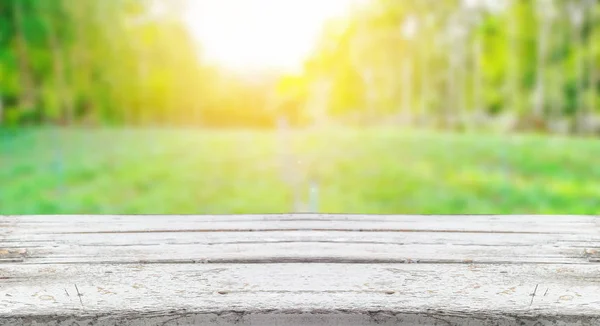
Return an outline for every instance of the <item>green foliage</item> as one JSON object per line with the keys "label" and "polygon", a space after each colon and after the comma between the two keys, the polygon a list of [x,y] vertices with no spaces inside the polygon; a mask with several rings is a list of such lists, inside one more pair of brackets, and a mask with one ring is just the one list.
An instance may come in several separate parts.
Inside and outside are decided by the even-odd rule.
{"label": "green foliage", "polygon": [[[585,19],[580,31],[571,21],[567,1],[511,1],[509,7],[500,10],[483,7],[465,7],[458,1],[443,1],[429,2],[421,0],[395,1],[379,0],[354,13],[346,33],[324,33],[327,41],[314,56],[313,61],[324,61],[319,72],[313,72],[307,77],[327,75],[336,84],[335,89],[347,91],[343,102],[339,100],[339,91],[331,96],[335,99],[330,109],[334,111],[366,106],[353,96],[356,92],[350,75],[365,69],[374,70],[374,75],[387,77],[361,88],[369,87],[377,94],[385,93],[387,89],[392,89],[395,106],[402,102],[403,88],[411,86],[411,106],[413,111],[421,110],[421,102],[430,115],[458,114],[462,112],[470,112],[477,101],[475,87],[479,87],[484,112],[494,115],[511,112],[521,116],[531,115],[538,86],[538,74],[543,84],[543,112],[552,112],[560,116],[571,117],[580,109],[594,115],[600,114],[586,99],[580,107],[577,101],[578,96],[597,98],[600,82],[597,76],[592,82],[590,74],[600,75],[600,53],[597,46],[600,21],[598,14],[600,3],[576,0],[570,2],[581,7]],[[398,67],[406,59],[413,60],[412,74],[408,84],[402,81]],[[411,19],[417,23],[413,39],[400,36],[402,26]],[[538,15],[538,4],[552,5],[556,16]],[[379,113],[389,112],[389,106],[379,101],[373,104]],[[545,44],[541,43],[540,34],[546,22],[548,26]],[[463,28],[463,37],[451,38],[454,28]],[[481,54],[473,52],[477,42],[481,42]],[[344,63],[347,57],[355,58],[351,66]],[[542,45],[542,62],[539,66],[538,51]],[[475,80],[476,69],[480,69],[481,79]],[[348,44],[359,44],[354,49]],[[452,61],[458,62],[453,69]],[[331,52],[332,44],[336,52]],[[577,70],[579,64],[584,68]]]}
{"label": "green foliage", "polygon": [[[597,115],[600,89],[600,48],[600,18],[600,2],[583,0],[555,0],[548,2],[537,0],[513,0],[507,8],[468,7],[460,0],[373,0],[358,8],[348,17],[327,22],[314,53],[307,61],[291,93],[277,94],[277,78],[267,77],[257,83],[212,66],[203,61],[201,50],[183,22],[184,2],[164,0],[0,0],[0,94],[3,104],[2,121],[20,124],[31,123],[159,124],[225,126],[273,126],[279,114],[285,110],[294,124],[307,124],[311,119],[306,111],[314,96],[312,85],[325,81],[331,85],[325,104],[329,115],[335,118],[357,113],[384,116],[392,115],[408,105],[412,114],[424,115],[432,120],[469,116],[478,111],[492,115],[511,113],[523,118],[532,115],[537,90],[542,80],[543,119],[565,118],[574,119],[581,113]],[[569,9],[572,4],[583,6],[584,20],[580,30],[572,23]],[[546,23],[548,27],[543,62],[539,65],[540,34]],[[538,4],[551,4],[555,15],[540,16]],[[152,3],[161,2],[168,11],[152,16]],[[404,33],[409,21],[416,23],[412,37]],[[481,53],[474,50],[480,44]]]}
{"label": "green foliage", "polygon": [[[1,0],[0,8],[0,91],[5,109],[0,113],[8,117],[3,120],[25,123],[28,115],[35,114],[46,122],[91,123],[158,123],[183,121],[190,123],[193,111],[219,101],[208,86],[215,83],[215,74],[199,62],[199,51],[182,20],[177,18],[175,10],[158,17],[147,16],[152,2],[143,0],[116,0],[106,1],[84,0],[60,0],[50,1],[28,0]],[[175,2],[166,1],[167,9],[172,4],[175,9]]]}

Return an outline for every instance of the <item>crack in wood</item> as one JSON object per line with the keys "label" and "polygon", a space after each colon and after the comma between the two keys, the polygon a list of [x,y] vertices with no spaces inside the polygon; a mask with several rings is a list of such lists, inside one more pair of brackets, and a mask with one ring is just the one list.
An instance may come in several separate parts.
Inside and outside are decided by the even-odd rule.
{"label": "crack in wood", "polygon": [[536,284],[534,291],[531,295],[532,298],[531,299],[529,306],[531,306],[532,305],[537,291],[539,284]]}

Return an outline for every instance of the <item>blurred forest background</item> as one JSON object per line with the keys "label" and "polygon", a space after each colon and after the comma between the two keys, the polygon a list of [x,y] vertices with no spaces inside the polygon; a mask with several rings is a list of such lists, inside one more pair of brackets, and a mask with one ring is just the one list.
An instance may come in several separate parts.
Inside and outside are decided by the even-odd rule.
{"label": "blurred forest background", "polygon": [[193,36],[185,22],[190,0],[0,0],[0,214],[92,213],[171,214],[272,213],[303,211],[334,213],[474,214],[491,213],[598,214],[600,209],[600,0],[371,0],[352,7],[347,15],[326,21],[312,51],[296,72],[266,70],[251,75],[225,68],[205,59],[203,45]]}

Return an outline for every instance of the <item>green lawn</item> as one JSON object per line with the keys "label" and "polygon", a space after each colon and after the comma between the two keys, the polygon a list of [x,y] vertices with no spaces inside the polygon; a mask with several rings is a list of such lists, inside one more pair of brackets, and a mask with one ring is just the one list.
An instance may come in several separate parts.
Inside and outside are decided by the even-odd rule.
{"label": "green lawn", "polygon": [[[0,134],[0,214],[69,214],[73,213],[176,214],[279,213],[292,211],[292,186],[282,178],[294,171],[313,175],[319,182],[319,211],[333,213],[474,214],[494,213],[583,214],[600,214],[600,140],[534,136],[504,136],[400,131],[389,128],[372,130],[342,129],[323,132],[296,132],[287,145],[280,143],[275,131],[135,130],[59,130],[45,129],[5,131]],[[294,159],[282,167],[283,148],[298,156],[301,163]]]}

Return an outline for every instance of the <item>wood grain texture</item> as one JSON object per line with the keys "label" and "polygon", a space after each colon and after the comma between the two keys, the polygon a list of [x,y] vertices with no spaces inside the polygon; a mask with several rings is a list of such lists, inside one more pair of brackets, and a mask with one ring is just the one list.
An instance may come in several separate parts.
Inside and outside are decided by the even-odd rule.
{"label": "wood grain texture", "polygon": [[379,216],[339,215],[243,215],[235,216],[0,216],[0,325],[415,325],[600,325],[600,220],[593,216]]}

